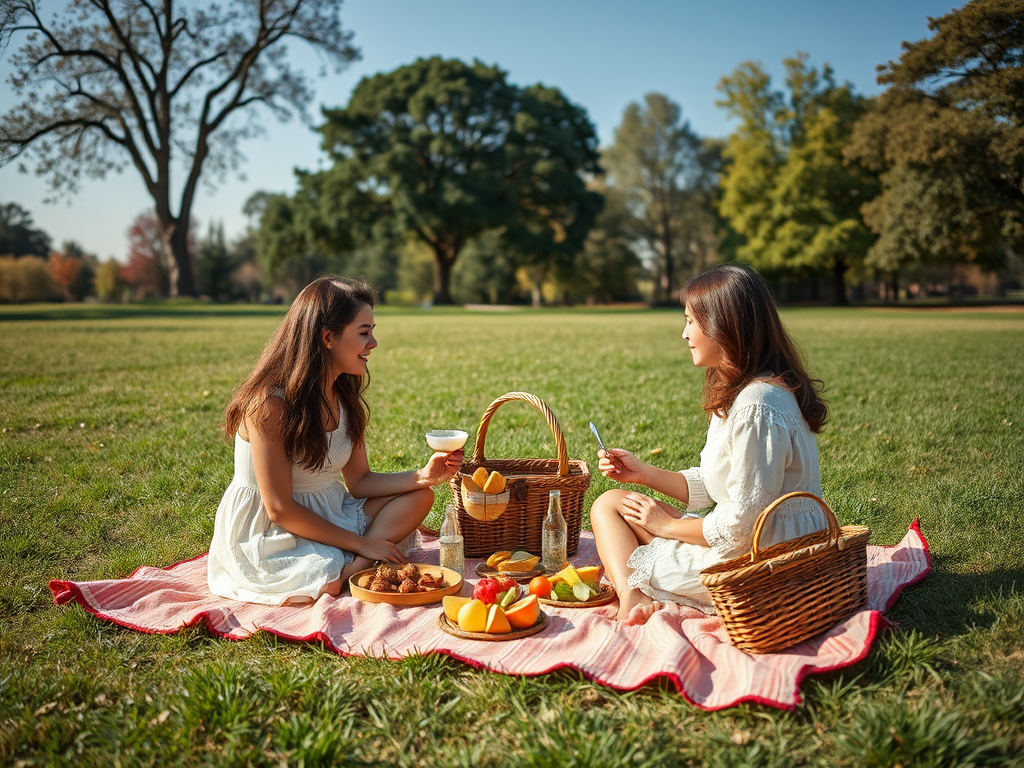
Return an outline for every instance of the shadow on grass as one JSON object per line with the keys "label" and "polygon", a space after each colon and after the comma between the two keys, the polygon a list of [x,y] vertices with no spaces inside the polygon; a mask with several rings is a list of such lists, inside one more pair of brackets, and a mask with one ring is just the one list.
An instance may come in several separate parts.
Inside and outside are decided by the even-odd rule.
{"label": "shadow on grass", "polygon": [[923,581],[909,587],[901,594],[893,608],[886,616],[906,629],[916,629],[928,635],[943,636],[955,636],[964,634],[975,628],[988,628],[998,620],[997,601],[1004,601],[1011,596],[1024,594],[1024,565],[983,572],[968,572],[962,566],[965,561],[960,558],[933,553],[932,571]]}

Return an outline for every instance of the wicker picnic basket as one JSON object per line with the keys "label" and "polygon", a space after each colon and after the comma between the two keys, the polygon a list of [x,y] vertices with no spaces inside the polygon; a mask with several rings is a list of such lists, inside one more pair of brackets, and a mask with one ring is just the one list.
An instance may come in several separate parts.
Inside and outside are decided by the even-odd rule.
{"label": "wicker picnic basket", "polygon": [[[561,508],[567,524],[567,555],[575,554],[578,544],[582,521],[583,500],[590,483],[590,471],[585,461],[569,461],[565,439],[555,416],[545,403],[530,393],[510,392],[494,400],[483,413],[478,430],[472,460],[466,460],[450,482],[452,501],[456,506],[467,557],[485,557],[501,550],[525,550],[537,555],[541,554],[541,525],[547,511],[549,490],[561,491]],[[500,406],[511,401],[524,401],[539,409],[554,437],[557,459],[485,459],[485,438],[490,420]],[[491,471],[496,470],[506,477],[509,502],[498,518],[487,521],[475,519],[467,514],[461,490],[463,475],[470,476],[481,465]]]}
{"label": "wicker picnic basket", "polygon": [[[782,496],[762,511],[756,521],[750,553],[704,569],[699,576],[709,593],[733,645],[751,653],[768,653],[791,646],[833,627],[867,602],[867,547],[870,531],[867,527],[856,525],[840,527],[834,513],[822,499],[811,493],[797,492]],[[801,497],[811,498],[820,506],[828,522],[829,528],[759,550],[760,536],[768,516],[786,501]]]}

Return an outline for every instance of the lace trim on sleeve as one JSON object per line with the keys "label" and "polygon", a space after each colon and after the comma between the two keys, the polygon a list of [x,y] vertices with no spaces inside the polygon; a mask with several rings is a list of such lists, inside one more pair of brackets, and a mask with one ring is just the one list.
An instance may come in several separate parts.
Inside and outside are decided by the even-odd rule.
{"label": "lace trim on sleeve", "polygon": [[710,507],[715,501],[708,495],[699,466],[680,471],[687,481],[689,495],[685,512],[692,512]]}
{"label": "lace trim on sleeve", "polygon": [[777,427],[783,427],[791,431],[799,430],[803,421],[802,414],[781,410],[771,405],[764,403],[751,403],[733,411],[729,415],[729,419],[734,424],[741,422],[762,422]]}

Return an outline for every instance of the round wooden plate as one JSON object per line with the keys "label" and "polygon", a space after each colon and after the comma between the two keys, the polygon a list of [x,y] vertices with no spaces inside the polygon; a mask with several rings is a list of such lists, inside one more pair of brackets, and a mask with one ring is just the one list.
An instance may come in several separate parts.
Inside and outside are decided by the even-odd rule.
{"label": "round wooden plate", "polygon": [[438,625],[441,630],[447,633],[460,638],[493,642],[513,640],[537,634],[545,628],[548,622],[547,614],[541,611],[537,620],[531,627],[502,634],[497,634],[466,632],[450,621],[443,611],[438,618]]}
{"label": "round wooden plate", "polygon": [[476,566],[475,571],[479,576],[487,578],[493,578],[502,575],[507,576],[518,582],[531,579],[539,575],[546,575],[547,571],[542,564],[538,563],[536,567],[528,571],[517,572],[513,571],[501,571],[487,566],[486,562],[481,562]]}
{"label": "round wooden plate", "polygon": [[603,583],[599,585],[599,591],[598,595],[590,600],[584,602],[578,601],[558,601],[545,598],[538,598],[542,604],[569,608],[580,608],[593,607],[603,605],[613,601],[617,596],[613,586]]}
{"label": "round wooden plate", "polygon": [[352,596],[365,602],[386,603],[402,606],[424,605],[441,601],[444,596],[457,593],[462,589],[463,577],[456,571],[438,566],[417,563],[420,573],[435,576],[442,575],[447,587],[414,593],[376,592],[366,588],[376,568],[371,568],[357,573],[350,577],[349,586]]}

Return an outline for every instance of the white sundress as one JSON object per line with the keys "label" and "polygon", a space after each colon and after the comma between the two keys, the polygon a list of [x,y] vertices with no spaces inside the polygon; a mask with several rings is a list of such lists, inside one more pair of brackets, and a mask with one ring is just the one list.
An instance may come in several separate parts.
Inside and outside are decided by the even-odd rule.
{"label": "white sundress", "polygon": [[[234,445],[234,475],[217,510],[214,533],[208,557],[208,584],[212,593],[227,598],[269,605],[280,605],[292,597],[317,598],[327,584],[339,578],[342,569],[355,558],[355,553],[293,535],[271,521],[264,507],[257,485],[251,446],[236,433]],[[370,521],[363,512],[364,499],[352,498],[338,475],[351,456],[352,448],[342,413],[338,428],[329,435],[328,459],[322,470],[310,471],[292,464],[293,496],[296,501],[337,526],[363,536]]]}
{"label": "white sundress", "polygon": [[[627,584],[656,600],[688,604],[710,614],[714,612],[710,597],[699,578],[700,570],[750,551],[756,518],[773,500],[792,491],[806,491],[821,496],[821,488],[817,442],[801,413],[793,393],[758,379],[742,389],[725,419],[712,415],[699,466],[682,471],[689,488],[688,514],[715,505],[703,518],[703,534],[710,547],[659,538],[634,550],[627,563],[633,570]],[[814,500],[803,498],[787,502],[772,513],[762,532],[760,543],[763,548],[828,527],[824,514]]]}

